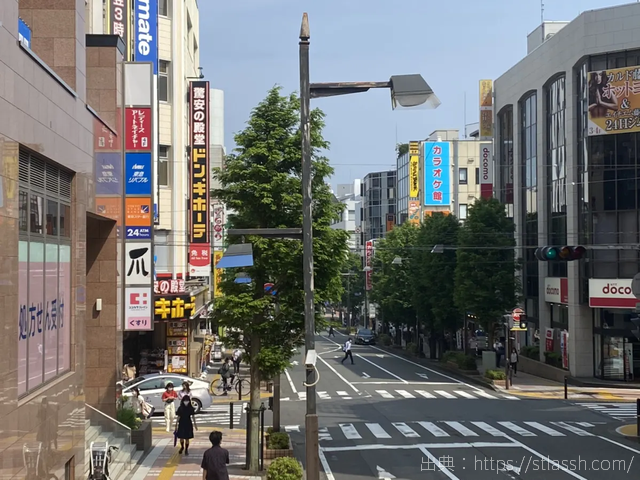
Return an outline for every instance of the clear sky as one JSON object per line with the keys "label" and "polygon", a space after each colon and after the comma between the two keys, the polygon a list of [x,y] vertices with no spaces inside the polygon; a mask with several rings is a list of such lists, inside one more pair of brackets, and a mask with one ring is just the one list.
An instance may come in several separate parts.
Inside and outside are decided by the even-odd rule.
{"label": "clear sky", "polygon": [[[213,0],[200,0],[200,53],[205,75],[214,88],[225,90],[225,131],[227,152],[234,148],[233,135],[243,128],[250,112],[272,86],[281,85],[286,93],[299,90],[298,55],[298,36],[303,11],[309,13],[311,38],[311,82],[347,81],[386,81],[393,74],[421,73],[443,103],[437,110],[391,110],[389,91],[383,90],[311,101],[313,107],[320,107],[327,115],[325,137],[332,145],[328,155],[336,171],[330,184],[347,183],[370,172],[395,168],[395,142],[425,139],[433,130],[454,128],[464,132],[465,116],[467,124],[478,121],[478,80],[495,79],[526,55],[526,38],[541,22],[541,0],[398,0],[239,0],[228,2]],[[583,11],[631,2],[618,0],[544,0],[544,20],[572,20]]]}

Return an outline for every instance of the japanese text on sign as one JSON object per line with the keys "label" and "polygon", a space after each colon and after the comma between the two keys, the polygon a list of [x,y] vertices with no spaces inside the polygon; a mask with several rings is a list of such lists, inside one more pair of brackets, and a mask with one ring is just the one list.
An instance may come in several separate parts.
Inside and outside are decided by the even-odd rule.
{"label": "japanese text on sign", "polygon": [[156,320],[181,319],[189,318],[193,315],[195,308],[195,296],[178,296],[176,297],[159,297],[154,303],[154,312]]}
{"label": "japanese text on sign", "polygon": [[589,88],[588,95],[588,136],[640,131],[640,66],[628,66],[630,67],[589,72],[588,77]]}
{"label": "japanese text on sign", "polygon": [[445,142],[427,142],[425,145],[425,183],[424,187],[425,193],[424,205],[449,205],[450,201],[450,175],[449,170],[450,166],[449,149],[449,144]]}
{"label": "japanese text on sign", "polygon": [[30,306],[24,305],[20,305],[19,316],[19,340],[25,340],[29,337],[35,337],[37,333],[39,336],[44,330],[48,331],[60,329],[64,328],[64,297],[62,294],[59,299],[48,300],[44,306],[42,302],[34,303],[32,302]]}
{"label": "japanese text on sign", "polygon": [[128,108],[126,111],[126,130],[127,128],[126,146],[127,150],[151,150],[151,109],[140,109]]}
{"label": "japanese text on sign", "polygon": [[154,282],[154,294],[177,294],[185,292],[185,280],[181,279],[173,280],[175,279],[168,280],[160,280]]}
{"label": "japanese text on sign", "polygon": [[129,15],[128,8],[129,2],[124,0],[111,0],[111,33],[120,36],[125,42],[125,46],[128,42],[129,29],[127,20]]}
{"label": "japanese text on sign", "polygon": [[[191,219],[189,244],[209,244],[210,218],[209,191],[209,115],[209,82],[199,81],[191,83],[190,111],[191,127],[191,152],[190,175],[190,209]],[[205,265],[209,265],[209,254],[207,250]],[[194,247],[190,246],[190,251]]]}

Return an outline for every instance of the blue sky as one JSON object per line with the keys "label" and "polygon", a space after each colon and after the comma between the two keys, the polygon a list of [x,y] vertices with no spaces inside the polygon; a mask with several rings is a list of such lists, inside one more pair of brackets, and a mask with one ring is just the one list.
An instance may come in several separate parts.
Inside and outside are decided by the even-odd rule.
{"label": "blue sky", "polygon": [[[464,131],[465,97],[467,123],[478,122],[478,80],[485,78],[496,79],[526,54],[526,36],[540,24],[540,0],[450,0],[443,2],[432,0],[405,0],[394,2],[379,0],[242,0],[231,2],[200,0],[201,65],[212,86],[225,91],[225,130],[227,151],[234,147],[233,134],[243,129],[251,110],[273,85],[280,84],[286,93],[299,90],[298,55],[298,38],[302,13],[309,12],[311,34],[311,81],[386,81],[393,74],[421,73],[443,103],[437,110],[391,111],[389,91],[372,91],[355,95],[314,100],[311,107],[320,107],[327,115],[325,137],[332,145],[328,155],[336,171],[330,184],[346,183],[369,172],[390,169],[394,167],[396,138],[401,143],[425,138],[435,129],[455,128]],[[618,0],[544,0],[545,20],[572,20],[583,11],[625,3]]]}

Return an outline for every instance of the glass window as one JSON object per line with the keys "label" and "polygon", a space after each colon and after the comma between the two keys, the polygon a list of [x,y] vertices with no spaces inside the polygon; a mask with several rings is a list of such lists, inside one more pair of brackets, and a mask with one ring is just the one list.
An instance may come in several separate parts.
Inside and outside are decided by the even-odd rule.
{"label": "glass window", "polygon": [[46,225],[46,235],[56,236],[59,234],[58,223],[58,202],[54,200],[47,199]]}
{"label": "glass window", "polygon": [[71,215],[71,208],[69,205],[61,203],[60,206],[60,217],[59,221],[60,235],[62,237],[71,238],[71,225],[70,221]]}
{"label": "glass window", "polygon": [[27,233],[29,224],[28,220],[29,216],[28,209],[28,192],[21,190],[19,192],[19,230]]}
{"label": "glass window", "polygon": [[165,377],[157,377],[152,379],[144,381],[137,386],[141,391],[145,391],[157,389],[165,389]]}
{"label": "glass window", "polygon": [[170,96],[170,62],[161,60],[159,62],[158,89],[158,100],[164,102],[169,102]]}
{"label": "glass window", "polygon": [[379,176],[376,176],[372,178],[371,183],[372,188],[380,188],[381,184],[381,180]]}
{"label": "glass window", "polygon": [[459,168],[459,184],[461,184],[466,185],[468,181],[468,169],[466,168]]}
{"label": "glass window", "polygon": [[169,151],[170,147],[161,145],[158,149],[158,185],[167,187],[170,186],[169,163]]}
{"label": "glass window", "polygon": [[475,184],[478,185],[480,184],[480,170],[479,168],[475,168]]}
{"label": "glass window", "polygon": [[467,217],[467,213],[468,205],[466,204],[460,204],[459,207],[459,213],[458,218],[461,220],[465,220]]}
{"label": "glass window", "polygon": [[498,114],[499,126],[499,139],[498,144],[499,150],[497,174],[498,174],[498,199],[505,204],[513,204],[513,108],[510,105]]}
{"label": "glass window", "polygon": [[44,200],[42,196],[36,195],[31,195],[30,222],[30,233],[37,234],[43,234],[44,210]]}
{"label": "glass window", "polygon": [[355,221],[355,210],[348,210],[348,220],[351,221]]}
{"label": "glass window", "polygon": [[158,9],[159,16],[170,17],[171,11],[171,0],[159,0]]}

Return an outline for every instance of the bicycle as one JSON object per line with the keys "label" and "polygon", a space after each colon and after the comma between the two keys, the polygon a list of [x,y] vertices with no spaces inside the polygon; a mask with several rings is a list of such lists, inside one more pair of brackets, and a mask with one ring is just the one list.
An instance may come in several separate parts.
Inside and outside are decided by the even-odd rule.
{"label": "bicycle", "polygon": [[113,458],[114,452],[118,451],[120,447],[108,445],[108,442],[91,442],[90,447],[90,464],[88,480],[111,480],[109,473],[109,467]]}
{"label": "bicycle", "polygon": [[239,394],[245,395],[249,393],[251,385],[249,379],[240,378],[237,374],[229,378],[227,382],[227,387],[225,391],[222,375],[217,374],[210,383],[210,393],[214,396],[221,396],[226,394],[233,389]]}

